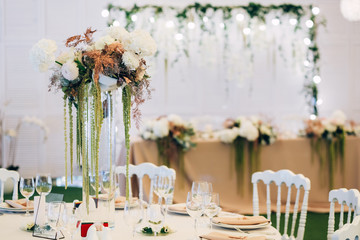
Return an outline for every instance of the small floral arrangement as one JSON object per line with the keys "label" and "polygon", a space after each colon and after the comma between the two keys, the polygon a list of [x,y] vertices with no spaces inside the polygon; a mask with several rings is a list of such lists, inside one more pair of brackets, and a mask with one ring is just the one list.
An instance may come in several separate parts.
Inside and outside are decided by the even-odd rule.
{"label": "small floral arrangement", "polygon": [[249,118],[243,117],[239,117],[235,120],[231,119],[227,119],[223,124],[225,129],[221,130],[216,133],[217,138],[221,141],[228,144],[232,144],[234,148],[235,152],[235,167],[237,175],[238,186],[241,186],[241,181],[244,175],[245,153],[246,145],[248,150],[248,155],[249,173],[251,174],[259,169],[259,160],[261,145],[267,145],[271,144],[275,141],[277,136],[275,132],[273,127],[268,123],[261,121],[257,116],[253,116]]}
{"label": "small floral arrangement", "polygon": [[[142,228],[141,232],[144,234],[149,235],[154,235],[154,232],[151,227],[146,227]],[[167,226],[165,226],[161,228],[159,234],[162,235],[166,235],[172,232],[170,228]]]}
{"label": "small floral arrangement", "polygon": [[170,160],[175,160],[176,158],[180,171],[184,171],[183,161],[184,153],[188,151],[197,145],[191,140],[195,133],[193,126],[189,123],[184,121],[182,118],[177,115],[172,114],[172,115],[160,117],[156,119],[147,121],[144,125],[140,132],[141,136],[144,140],[151,140],[156,141],[159,155],[159,162],[168,166],[170,166]]}
{"label": "small floral arrangement", "polygon": [[[345,141],[346,135],[355,135],[358,129],[352,121],[350,125],[346,125],[347,116],[341,111],[337,110],[328,118],[319,118],[311,120],[311,119],[305,121],[305,128],[302,134],[311,139],[311,145],[313,154],[315,153],[319,159],[320,163],[320,169],[328,168],[328,173],[329,189],[333,189],[334,179],[334,173],[337,164],[340,164],[341,169],[342,173],[344,171],[345,151]],[[325,157],[322,150],[322,149],[326,148],[325,149]]]}
{"label": "small floral arrangement", "polygon": [[[49,90],[61,90],[64,94],[64,114],[65,160],[67,164],[67,141],[69,137],[71,172],[72,177],[73,161],[73,134],[73,126],[75,121],[76,126],[76,152],[77,162],[82,164],[83,176],[88,176],[89,169],[96,174],[96,181],[98,181],[99,144],[103,119],[107,117],[104,106],[106,105],[102,98],[102,93],[108,96],[107,100],[112,106],[112,90],[121,90],[122,95],[124,130],[125,128],[125,141],[127,149],[127,167],[129,162],[130,137],[129,132],[131,121],[131,114],[134,118],[138,127],[141,114],[138,106],[145,101],[145,95],[149,96],[151,92],[149,78],[146,72],[147,67],[145,58],[154,55],[157,50],[156,43],[147,31],[139,30],[129,32],[121,27],[111,26],[106,30],[106,34],[95,41],[93,39],[93,34],[97,31],[88,28],[84,34],[69,37],[65,42],[66,51],[61,52],[56,58],[55,55],[58,48],[54,40],[42,39],[30,49],[30,59],[35,69],[41,72],[51,71]],[[84,144],[87,140],[87,128],[91,129],[90,144]],[[91,157],[92,164],[88,164],[86,156],[88,152],[94,153]],[[84,187],[89,185],[88,178],[84,178]],[[76,110],[76,120],[74,121],[73,111]],[[128,183],[126,194],[128,198]],[[68,124],[69,132],[65,129]],[[99,184],[96,182],[97,189]]]}

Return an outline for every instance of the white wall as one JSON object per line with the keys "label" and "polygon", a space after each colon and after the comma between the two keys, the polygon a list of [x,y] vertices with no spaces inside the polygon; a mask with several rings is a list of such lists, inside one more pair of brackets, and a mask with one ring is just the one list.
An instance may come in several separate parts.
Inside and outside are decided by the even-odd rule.
{"label": "white wall", "polygon": [[[35,73],[32,68],[28,59],[28,51],[35,42],[42,38],[54,39],[59,43],[63,41],[69,36],[83,32],[89,26],[98,29],[105,29],[107,20],[101,17],[100,12],[107,5],[108,1],[91,0],[64,0],[60,1],[44,0],[0,0],[0,105],[7,100],[11,101],[6,113],[6,128],[15,127],[19,118],[25,115],[33,115],[43,119],[50,129],[49,138],[44,148],[45,154],[27,159],[18,159],[29,166],[39,166],[35,162],[45,163],[32,171],[51,171],[53,175],[63,175],[63,153],[64,149],[63,136],[63,118],[61,93],[56,94],[47,92],[48,78],[46,74]],[[327,20],[327,28],[320,31],[321,75],[323,80],[319,86],[320,96],[324,101],[320,109],[320,115],[328,116],[334,109],[342,109],[351,118],[360,121],[360,85],[359,81],[360,69],[360,23],[351,23],[344,20],[339,11],[339,1],[335,0],[307,1],[295,1],[288,2],[318,5]],[[156,116],[168,113],[177,113],[188,118],[201,115],[208,115],[218,118],[247,114],[267,113],[273,117],[283,118],[298,113],[299,117],[304,115],[304,106],[301,102],[303,98],[299,90],[299,94],[284,94],[283,99],[277,96],[275,101],[268,101],[269,95],[262,97],[249,96],[247,88],[232,88],[234,95],[239,97],[228,100],[230,107],[222,108],[223,103],[215,105],[212,94],[203,84],[195,83],[198,88],[180,88],[184,84],[183,80],[169,77],[169,101],[165,103],[163,77],[159,76],[153,79],[153,85],[156,89],[151,100],[142,107],[145,117]],[[221,4],[244,4],[244,1],[229,0]],[[289,92],[286,87],[282,89],[272,88],[270,92]],[[280,3],[285,1],[263,1],[264,4]],[[260,77],[258,87],[265,86],[262,81],[267,81]],[[295,111],[291,104],[286,105],[289,100],[297,106]],[[127,1],[126,5],[132,5],[135,1]],[[188,79],[184,81],[193,82],[198,79]],[[186,71],[188,66],[178,66]],[[160,1],[169,5],[172,1]],[[183,5],[193,1],[182,1]],[[136,3],[150,2],[141,0]],[[277,83],[279,87],[287,85]],[[120,4],[125,1],[115,1]],[[187,97],[182,99],[184,93]],[[212,3],[220,2],[213,0]]]}

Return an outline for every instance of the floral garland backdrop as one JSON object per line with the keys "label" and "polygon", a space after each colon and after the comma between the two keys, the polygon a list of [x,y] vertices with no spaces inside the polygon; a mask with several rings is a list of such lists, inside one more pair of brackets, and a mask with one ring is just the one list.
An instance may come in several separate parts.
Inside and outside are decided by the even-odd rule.
{"label": "floral garland backdrop", "polygon": [[[151,5],[137,6],[126,8],[110,4],[102,13],[104,17],[108,17],[108,25],[118,26],[124,24],[131,29],[142,28],[147,28],[162,47],[156,54],[157,61],[151,64],[163,64],[165,84],[167,90],[169,69],[179,62],[184,62],[186,58],[191,65],[206,66],[210,68],[219,68],[218,81],[224,82],[224,90],[227,96],[231,93],[229,83],[233,81],[238,81],[238,85],[242,85],[244,81],[252,78],[254,73],[254,64],[259,52],[265,52],[271,48],[273,52],[267,54],[275,66],[279,57],[296,72],[302,74],[304,81],[303,90],[311,115],[318,116],[318,105],[322,103],[318,99],[318,85],[321,81],[319,64],[320,56],[317,40],[318,27],[326,22],[319,15],[320,9],[309,5],[305,6],[289,4],[272,5],[266,6],[252,2],[247,5],[231,6],[218,6],[196,3],[182,8]],[[291,38],[285,40],[284,35],[280,32],[286,32]],[[250,91],[253,87],[251,82]]]}

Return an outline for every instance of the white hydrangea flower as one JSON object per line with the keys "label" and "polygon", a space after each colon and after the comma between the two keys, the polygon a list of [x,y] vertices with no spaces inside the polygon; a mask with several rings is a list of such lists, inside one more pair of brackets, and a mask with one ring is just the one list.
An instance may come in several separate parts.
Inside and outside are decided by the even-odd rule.
{"label": "white hydrangea flower", "polygon": [[271,135],[271,131],[270,127],[265,125],[261,125],[259,131],[260,129],[260,131],[263,135],[267,135],[270,136]]}
{"label": "white hydrangea flower", "polygon": [[38,42],[31,48],[30,53],[30,60],[35,70],[42,72],[46,72],[48,70],[49,66],[53,64],[55,60],[55,56],[54,53],[56,52],[57,48],[56,42],[52,40],[46,39],[42,39]]}
{"label": "white hydrangea flower", "polygon": [[347,118],[345,114],[340,110],[336,110],[332,115],[330,119],[331,122],[336,125],[344,125],[346,121]]}
{"label": "white hydrangea flower", "polygon": [[327,119],[325,119],[321,121],[322,124],[325,130],[327,130],[329,132],[335,132],[337,127],[335,127],[337,126],[333,124],[333,122]]}
{"label": "white hydrangea flower", "polygon": [[126,51],[122,56],[122,60],[126,67],[127,67],[131,70],[134,70],[138,68],[140,63],[140,60],[138,56],[132,52],[128,51]]}
{"label": "white hydrangea flower", "polygon": [[95,49],[97,50],[101,50],[106,46],[104,45],[109,45],[115,42],[115,39],[108,35],[106,35],[102,37],[97,41],[95,43]]}
{"label": "white hydrangea flower", "polygon": [[134,52],[140,56],[142,57],[147,56],[151,56],[155,54],[157,50],[156,42],[155,41],[148,32],[140,29],[138,29],[130,33],[129,43],[124,46],[126,50],[129,50]]}
{"label": "white hydrangea flower", "polygon": [[185,125],[185,121],[179,116],[175,114],[171,114],[167,117],[168,121],[169,121],[176,125],[180,126],[184,126]]}
{"label": "white hydrangea flower", "polygon": [[108,35],[116,40],[120,41],[123,44],[128,43],[130,37],[130,33],[124,28],[119,26],[110,26],[107,30]]}
{"label": "white hydrangea flower", "polygon": [[250,121],[252,122],[254,126],[258,127],[260,123],[260,119],[256,116],[254,115],[250,117]]}
{"label": "white hydrangea flower", "polygon": [[146,132],[143,132],[142,136],[145,140],[149,140],[151,137],[152,133],[148,131],[144,131]]}
{"label": "white hydrangea flower", "polygon": [[243,123],[242,121],[239,131],[239,135],[246,138],[249,141],[254,141],[259,137],[259,133],[257,128],[251,123],[253,122],[248,121],[244,121]]}
{"label": "white hydrangea flower", "polygon": [[356,136],[360,137],[360,125],[354,127],[354,131]]}
{"label": "white hydrangea flower", "polygon": [[78,78],[79,74],[79,72],[78,68],[76,64],[73,60],[68,60],[61,68],[61,72],[64,78],[70,81],[74,80],[74,79]]}
{"label": "white hydrangea flower", "polygon": [[219,131],[215,134],[217,138],[221,141],[225,143],[231,143],[235,140],[238,135],[238,128],[234,128],[232,129],[224,129]]}
{"label": "white hydrangea flower", "polygon": [[169,132],[169,127],[168,120],[165,118],[161,118],[161,119],[157,121],[154,123],[153,132],[155,136],[160,138],[168,136]]}

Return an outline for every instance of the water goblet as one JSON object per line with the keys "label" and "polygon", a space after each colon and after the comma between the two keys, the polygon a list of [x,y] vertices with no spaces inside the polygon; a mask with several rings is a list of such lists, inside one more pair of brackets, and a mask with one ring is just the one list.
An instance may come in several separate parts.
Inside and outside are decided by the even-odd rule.
{"label": "water goblet", "polygon": [[194,220],[195,239],[199,239],[197,237],[197,221],[199,217],[203,214],[204,210],[203,196],[201,195],[191,193],[193,192],[188,192],[186,203],[186,208],[187,212]]}
{"label": "water goblet", "polygon": [[205,203],[205,207],[204,212],[206,216],[210,219],[210,228],[212,231],[212,220],[214,216],[218,214],[221,210],[219,202],[219,194],[217,193],[212,193],[207,197],[208,201],[209,202]]}
{"label": "water goblet", "polygon": [[[130,227],[131,227],[132,233],[132,239],[135,239],[136,226],[142,222],[144,215],[143,204],[142,206],[141,200],[137,199],[139,200],[127,200],[125,202],[124,211],[124,215],[123,215],[125,223]],[[132,199],[132,197],[128,198]]]}
{"label": "water goblet", "polygon": [[21,177],[20,184],[20,192],[26,199],[26,212],[24,216],[30,216],[29,209],[29,198],[33,195],[35,190],[34,181],[33,177],[29,178],[25,178]]}
{"label": "water goblet", "polygon": [[51,192],[52,188],[52,183],[50,174],[37,174],[36,179],[36,184],[35,182],[36,188],[36,192],[41,196],[45,196],[49,194]]}
{"label": "water goblet", "polygon": [[155,236],[157,236],[160,232],[164,224],[164,214],[159,204],[150,204],[148,205],[147,214],[147,218],[153,231]]}

